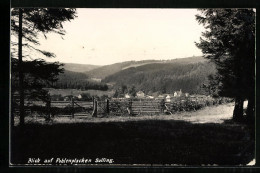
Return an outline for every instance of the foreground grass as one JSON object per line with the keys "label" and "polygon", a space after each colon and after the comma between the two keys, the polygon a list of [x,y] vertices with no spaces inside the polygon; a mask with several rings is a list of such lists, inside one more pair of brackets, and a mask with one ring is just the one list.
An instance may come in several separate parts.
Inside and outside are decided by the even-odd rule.
{"label": "foreground grass", "polygon": [[12,164],[23,164],[28,162],[28,158],[39,158],[43,159],[48,158],[89,158],[93,159],[98,158],[110,158],[114,160],[114,164],[170,164],[193,165],[212,164],[225,165],[244,165],[250,162],[254,156],[254,140],[250,137],[246,126],[231,123],[227,124],[204,123],[206,124],[194,124],[187,122],[175,120],[145,120],[141,121],[111,122],[89,123],[61,124],[46,125],[34,124],[28,124],[22,129],[18,126],[14,127],[12,132],[11,157]]}

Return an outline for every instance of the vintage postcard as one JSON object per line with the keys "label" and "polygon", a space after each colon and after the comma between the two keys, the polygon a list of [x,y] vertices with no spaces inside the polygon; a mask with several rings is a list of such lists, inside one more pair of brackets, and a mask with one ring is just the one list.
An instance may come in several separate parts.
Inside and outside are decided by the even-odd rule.
{"label": "vintage postcard", "polygon": [[66,166],[70,165],[91,167],[100,166],[168,166],[172,167],[233,166],[242,166],[249,167],[255,164],[255,64],[256,8],[207,8],[203,9],[189,8],[11,8],[11,46],[10,55],[11,69],[10,108],[10,166]]}

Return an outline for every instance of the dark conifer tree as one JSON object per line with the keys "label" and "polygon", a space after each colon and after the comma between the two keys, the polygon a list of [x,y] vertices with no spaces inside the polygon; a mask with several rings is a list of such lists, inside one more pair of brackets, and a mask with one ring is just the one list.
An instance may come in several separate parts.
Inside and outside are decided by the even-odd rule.
{"label": "dark conifer tree", "polygon": [[206,31],[202,33],[202,38],[200,38],[200,42],[195,44],[202,50],[205,57],[215,63],[217,68],[217,78],[213,78],[218,81],[218,85],[219,95],[234,98],[235,100],[235,106],[233,116],[234,120],[239,120],[243,118],[243,106],[244,100],[248,99],[247,118],[249,119],[253,119],[254,111],[254,107],[255,91],[254,87],[255,83],[255,13],[253,9],[200,9],[202,15],[197,15],[196,18],[199,23],[204,25]]}
{"label": "dark conifer tree", "polygon": [[[19,59],[18,60],[19,87],[20,107],[20,125],[24,125],[24,90],[25,92],[24,80],[25,76],[24,71],[24,62],[23,58],[28,57],[31,59],[35,59],[36,58],[31,56],[31,51],[36,51],[42,54],[47,57],[56,57],[53,53],[36,48],[35,46],[40,44],[38,40],[39,33],[42,33],[47,39],[46,34],[52,32],[62,35],[65,35],[65,30],[63,29],[62,22],[69,21],[75,18],[76,10],[74,9],[67,9],[61,8],[57,9],[51,8],[13,8],[11,11],[11,35],[18,38],[16,42],[13,38],[11,44],[12,46],[11,57]],[[38,64],[48,65],[41,60],[39,60]],[[28,53],[26,55],[26,48]],[[50,72],[45,74],[51,74]],[[34,61],[36,64],[38,62]],[[34,63],[30,64],[33,65]],[[37,78],[34,79],[37,80]]]}

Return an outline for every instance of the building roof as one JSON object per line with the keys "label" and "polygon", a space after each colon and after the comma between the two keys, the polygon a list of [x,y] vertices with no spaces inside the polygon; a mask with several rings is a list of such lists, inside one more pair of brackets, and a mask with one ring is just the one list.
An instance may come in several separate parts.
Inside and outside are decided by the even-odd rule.
{"label": "building roof", "polygon": [[142,91],[138,91],[137,94],[144,94],[144,92]]}

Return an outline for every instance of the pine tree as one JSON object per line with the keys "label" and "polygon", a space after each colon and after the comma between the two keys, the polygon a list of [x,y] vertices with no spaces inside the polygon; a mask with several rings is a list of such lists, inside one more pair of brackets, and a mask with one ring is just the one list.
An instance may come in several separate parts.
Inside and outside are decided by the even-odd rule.
{"label": "pine tree", "polygon": [[[24,89],[25,91],[24,84],[24,67],[23,58],[26,57],[31,59],[35,59],[35,57],[31,57],[31,51],[36,51],[42,54],[47,57],[56,57],[53,53],[47,51],[41,50],[36,48],[35,45],[39,45],[38,36],[41,32],[47,39],[46,34],[52,32],[62,35],[64,35],[65,31],[63,28],[62,23],[66,21],[70,21],[76,17],[76,9],[67,9],[61,8],[57,9],[45,8],[13,8],[11,11],[11,33],[12,37],[18,37],[18,40],[12,39],[11,45],[12,45],[11,57],[18,59],[19,87],[20,107],[19,106],[20,112],[20,125],[23,126],[24,122]],[[26,50],[30,53],[25,54]],[[14,47],[18,45],[18,52],[16,47]],[[39,62],[43,65],[42,61]]]}
{"label": "pine tree", "polygon": [[255,68],[255,13],[253,9],[200,9],[201,15],[196,16],[197,21],[205,27],[206,31],[202,33],[202,38],[200,38],[200,42],[196,44],[202,51],[205,57],[215,63],[217,68],[217,76],[218,84],[219,95],[228,97],[235,98],[235,106],[233,116],[234,120],[239,120],[243,118],[243,106],[244,100],[248,99],[247,118],[252,119],[254,112],[254,100]]}

